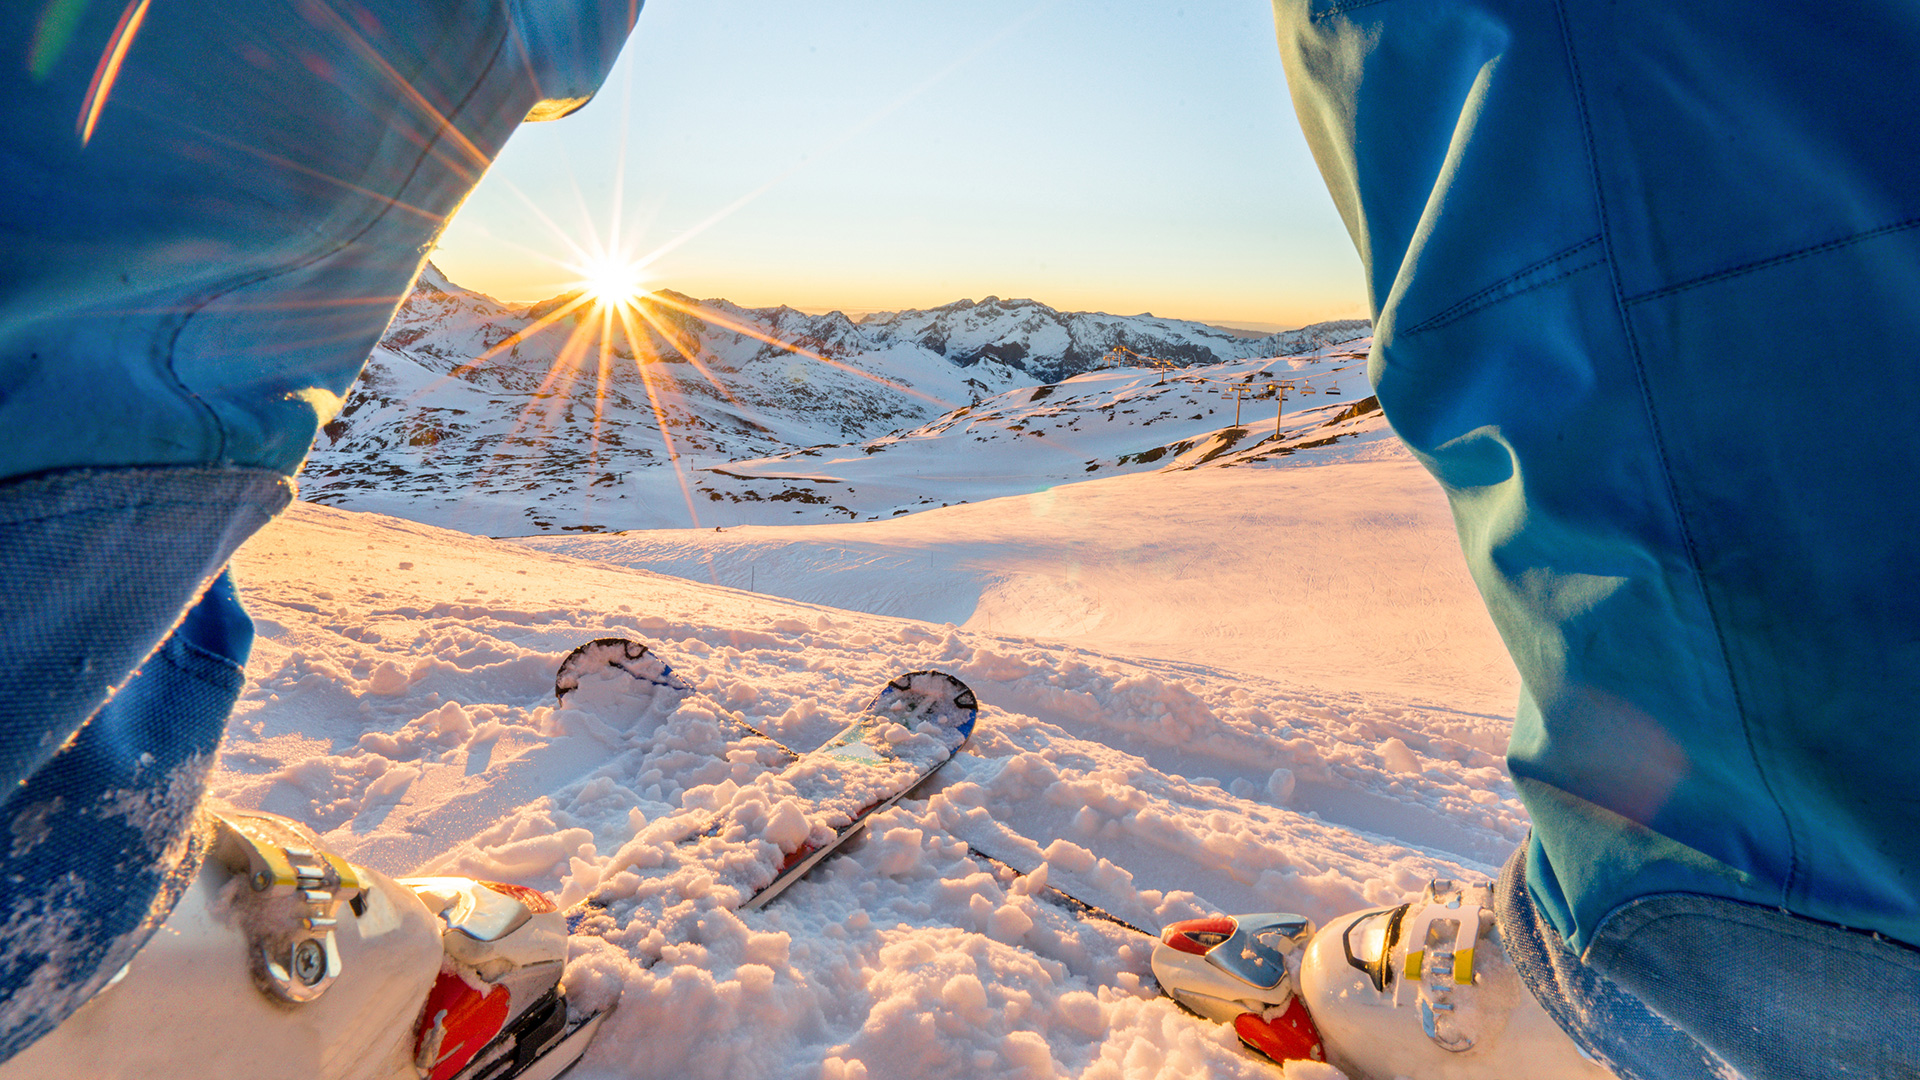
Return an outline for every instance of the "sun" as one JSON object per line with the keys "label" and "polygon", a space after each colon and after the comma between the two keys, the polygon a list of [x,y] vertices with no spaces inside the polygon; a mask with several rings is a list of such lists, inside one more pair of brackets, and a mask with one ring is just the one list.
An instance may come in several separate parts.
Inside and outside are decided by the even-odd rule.
{"label": "sun", "polygon": [[589,261],[581,267],[583,289],[596,304],[605,307],[626,307],[635,304],[646,291],[646,279],[639,263],[624,259],[608,258]]}

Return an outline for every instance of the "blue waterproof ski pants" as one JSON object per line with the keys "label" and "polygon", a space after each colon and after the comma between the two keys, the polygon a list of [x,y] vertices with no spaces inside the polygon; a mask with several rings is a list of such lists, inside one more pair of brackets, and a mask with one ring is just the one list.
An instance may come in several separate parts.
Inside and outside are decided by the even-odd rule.
{"label": "blue waterproof ski pants", "polygon": [[521,120],[564,116],[598,88],[636,18],[640,0],[0,0],[0,359],[0,825],[0,1061],[51,1028],[113,976],[165,917],[199,860],[194,814],[251,645],[252,628],[221,571],[234,549],[292,497],[291,478],[408,289],[433,239]]}
{"label": "blue waterproof ski pants", "polygon": [[1298,116],[1365,265],[1376,332],[1370,370],[1387,417],[1448,493],[1468,563],[1524,681],[1508,764],[1535,824],[1531,840],[1506,871],[1502,926],[1530,984],[1560,1020],[1625,1075],[1920,1076],[1920,541],[1920,365],[1920,7],[1897,0],[1814,6],[1732,0],[1275,0],[1280,41]]}

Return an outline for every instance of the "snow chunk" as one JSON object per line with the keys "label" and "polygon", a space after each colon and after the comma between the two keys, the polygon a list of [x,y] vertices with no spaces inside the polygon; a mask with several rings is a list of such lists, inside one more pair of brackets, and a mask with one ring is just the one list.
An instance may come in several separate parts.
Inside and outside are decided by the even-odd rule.
{"label": "snow chunk", "polygon": [[1399,737],[1391,737],[1379,744],[1376,751],[1388,769],[1399,773],[1416,774],[1422,772],[1418,757],[1412,749]]}
{"label": "snow chunk", "polygon": [[996,940],[1016,945],[1034,926],[1033,919],[1024,912],[1011,904],[1005,904],[995,910],[989,920],[987,931],[988,935]]}
{"label": "snow chunk", "polygon": [[986,991],[978,976],[969,971],[950,978],[941,990],[941,1001],[962,1019],[977,1025],[986,1023],[989,1019]]}
{"label": "snow chunk", "polygon": [[729,778],[717,784],[702,785],[688,789],[682,797],[682,805],[686,808],[716,812],[732,803],[740,791],[740,785]]}
{"label": "snow chunk", "polygon": [[924,863],[923,849],[924,835],[921,829],[913,828],[894,828],[886,831],[872,847],[876,872],[889,876],[898,876],[907,874]]}
{"label": "snow chunk", "polygon": [[1061,996],[1056,1006],[1056,1010],[1060,1017],[1080,1031],[1088,1035],[1097,1035],[1107,1030],[1108,1026],[1105,1007],[1093,994],[1085,991],[1071,991]]}
{"label": "snow chunk", "polygon": [[408,671],[393,660],[384,660],[377,666],[365,685],[367,693],[380,696],[398,696],[406,692],[411,684],[411,679]]}
{"label": "snow chunk", "polygon": [[1034,1031],[1016,1031],[1009,1034],[1002,1045],[1003,1056],[1009,1063],[1022,1067],[1024,1076],[1039,1080],[1055,1077],[1056,1072],[1052,1055],[1045,1039]]}
{"label": "snow chunk", "polygon": [[1096,860],[1094,854],[1086,848],[1065,839],[1057,839],[1044,850],[1046,864],[1057,865],[1063,870],[1073,873],[1085,873],[1094,867]]}
{"label": "snow chunk", "polygon": [[1266,792],[1275,805],[1287,805],[1293,797],[1296,787],[1296,777],[1292,770],[1282,767],[1273,770],[1266,784]]}
{"label": "snow chunk", "polygon": [[795,800],[783,800],[776,808],[763,833],[764,838],[789,851],[796,850],[807,838],[811,829],[800,803]]}
{"label": "snow chunk", "polygon": [[783,932],[771,933],[749,932],[741,957],[744,963],[764,964],[770,967],[784,966],[789,962],[792,939],[790,934]]}

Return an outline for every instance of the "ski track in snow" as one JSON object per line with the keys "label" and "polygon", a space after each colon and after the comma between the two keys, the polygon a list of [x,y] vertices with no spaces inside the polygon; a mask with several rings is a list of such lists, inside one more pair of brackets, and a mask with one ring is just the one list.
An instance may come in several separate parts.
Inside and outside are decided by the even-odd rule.
{"label": "ski track in snow", "polygon": [[[1295,910],[1316,920],[1408,897],[1432,877],[1489,877],[1527,828],[1501,761],[1515,679],[1461,565],[1442,498],[1404,454],[1331,466],[1133,475],[868,524],[509,542],[302,503],[244,547],[234,569],[260,633],[214,786],[216,798],[309,821],[349,858],[390,873],[449,872],[538,885],[569,903],[596,892],[612,905],[567,978],[580,1002],[621,1001],[574,1077],[1276,1077],[1280,1071],[1243,1051],[1229,1029],[1194,1018],[1143,986],[1150,941],[1107,923],[1081,920],[1031,894],[1044,881],[1149,929],[1211,911]],[[724,805],[759,799],[765,835],[783,836],[781,751],[737,726],[741,719],[800,752],[819,746],[897,672],[930,666],[956,674],[977,690],[983,709],[972,742],[916,797],[876,816],[864,836],[759,912],[727,910],[779,857],[774,845],[737,837],[717,874],[680,860],[673,847]],[[553,708],[553,670],[580,641],[612,634],[648,641],[694,689],[598,686],[573,709]],[[702,581],[721,554],[771,567],[752,591]],[[968,845],[1035,873],[1022,880],[967,855]],[[964,625],[914,620],[915,604]]]}

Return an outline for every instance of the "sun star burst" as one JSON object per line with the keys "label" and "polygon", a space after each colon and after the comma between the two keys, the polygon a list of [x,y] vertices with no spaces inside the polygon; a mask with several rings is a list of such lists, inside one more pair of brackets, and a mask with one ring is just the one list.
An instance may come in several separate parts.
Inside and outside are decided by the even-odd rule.
{"label": "sun star burst", "polygon": [[623,259],[611,258],[592,261],[581,267],[583,289],[598,306],[613,308],[632,307],[647,292],[645,275],[637,262]]}

